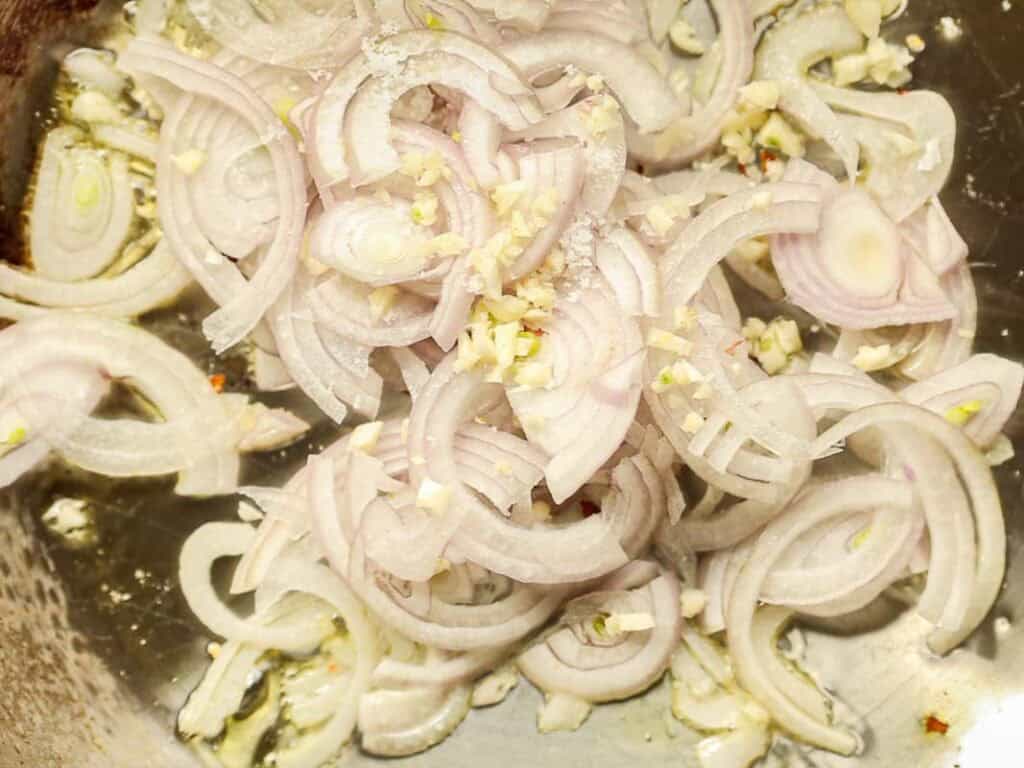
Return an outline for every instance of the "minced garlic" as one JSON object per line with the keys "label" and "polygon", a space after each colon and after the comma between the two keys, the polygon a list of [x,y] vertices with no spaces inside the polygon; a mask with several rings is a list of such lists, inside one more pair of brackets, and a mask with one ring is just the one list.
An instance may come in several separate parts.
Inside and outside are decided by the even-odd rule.
{"label": "minced garlic", "polygon": [[696,36],[696,32],[690,24],[683,19],[678,19],[669,27],[669,37],[673,45],[680,50],[687,53],[695,55],[701,55],[705,53],[706,48],[703,42]]}
{"label": "minced garlic", "polygon": [[423,226],[431,226],[436,223],[439,206],[439,199],[433,192],[423,191],[415,194],[413,203],[411,207],[411,216],[414,223]]}
{"label": "minced garlic", "polygon": [[680,306],[675,308],[673,316],[674,318],[674,325],[676,330],[691,330],[695,327],[697,319],[697,314],[696,310],[689,306]]}
{"label": "minced garlic", "polygon": [[436,482],[428,477],[422,481],[417,492],[416,507],[437,515],[445,514],[450,503],[452,492],[448,486]]}
{"label": "minced garlic", "polygon": [[616,635],[631,632],[645,631],[654,628],[655,624],[653,616],[649,613],[638,612],[632,613],[613,614],[605,620],[604,625],[609,635]]}
{"label": "minced garlic", "polygon": [[674,387],[683,387],[703,382],[704,378],[700,371],[687,361],[681,360],[672,365],[662,368],[651,385],[652,390],[658,393],[662,393]]}
{"label": "minced garlic", "polygon": [[596,137],[602,137],[620,122],[619,104],[612,96],[605,94],[591,108],[584,116],[584,122],[590,134]]}
{"label": "minced garlic", "polygon": [[430,187],[442,178],[450,178],[452,173],[445,163],[443,158],[439,152],[435,150],[425,154],[418,151],[411,151],[401,156],[400,172],[404,175],[413,178],[419,187]]}
{"label": "minced garlic", "polygon": [[776,109],[781,95],[781,90],[778,82],[769,80],[762,80],[752,82],[741,88],[739,93],[741,101],[761,110],[768,111]]}
{"label": "minced garlic", "polygon": [[775,112],[770,115],[755,137],[756,142],[762,146],[780,150],[789,157],[802,157],[805,152],[803,136],[790,125],[779,113]]}
{"label": "minced garlic", "polygon": [[871,372],[881,370],[892,364],[892,349],[890,344],[884,344],[875,347],[869,346],[861,346],[852,361],[853,365],[866,372]]}
{"label": "minced garlic", "polygon": [[172,161],[177,168],[185,175],[190,176],[198,172],[205,163],[207,158],[206,152],[201,149],[195,148],[191,148],[179,154],[172,156]]}
{"label": "minced garlic", "polygon": [[681,426],[683,430],[689,434],[696,434],[703,427],[705,420],[703,416],[695,412],[690,412],[685,418]]}
{"label": "minced garlic", "polygon": [[700,614],[704,610],[708,603],[709,599],[707,593],[699,589],[688,588],[681,591],[680,598],[680,607],[683,618],[692,618]]}
{"label": "minced garlic", "polygon": [[379,421],[375,421],[359,425],[352,431],[349,441],[349,445],[350,449],[360,451],[367,454],[372,454],[375,450],[382,432],[383,426],[383,422]]}
{"label": "minced garlic", "polygon": [[752,353],[766,373],[772,375],[784,371],[793,359],[802,352],[803,346],[798,327],[794,320],[783,318],[777,318],[768,323],[756,317],[750,317],[743,326],[743,335],[751,343]]}
{"label": "minced garlic", "polygon": [[962,403],[946,411],[945,416],[946,420],[956,426],[964,426],[970,422],[984,407],[984,402],[976,399]]}
{"label": "minced garlic", "polygon": [[693,343],[684,338],[658,328],[653,328],[649,330],[647,337],[647,346],[672,353],[681,356],[685,356],[691,353],[693,348]]}

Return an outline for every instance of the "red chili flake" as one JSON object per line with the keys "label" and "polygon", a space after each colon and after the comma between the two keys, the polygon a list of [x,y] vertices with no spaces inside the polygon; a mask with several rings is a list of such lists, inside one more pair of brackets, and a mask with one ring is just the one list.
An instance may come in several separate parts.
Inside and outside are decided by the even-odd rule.
{"label": "red chili flake", "polygon": [[734,355],[739,348],[745,343],[745,340],[741,339],[735,342],[725,349],[725,352],[730,355]]}
{"label": "red chili flake", "polygon": [[226,376],[223,374],[214,374],[209,377],[210,383],[215,392],[220,393],[222,392],[226,383]]}
{"label": "red chili flake", "polygon": [[768,163],[777,160],[777,156],[775,153],[768,151],[763,151],[760,156],[760,165],[762,172],[767,172],[767,167]]}
{"label": "red chili flake", "polygon": [[904,88],[899,88],[898,90],[897,88],[897,93],[902,96],[906,95],[908,92],[908,90]]}
{"label": "red chili flake", "polygon": [[598,505],[588,500],[582,500],[580,503],[582,515],[585,518],[592,516],[600,511]]}
{"label": "red chili flake", "polygon": [[746,175],[747,167],[746,165],[742,163],[738,163],[737,165],[739,170],[741,174]]}
{"label": "red chili flake", "polygon": [[924,723],[926,732],[929,733],[936,733],[940,735],[945,735],[949,729],[949,724],[940,719],[934,715],[928,715]]}

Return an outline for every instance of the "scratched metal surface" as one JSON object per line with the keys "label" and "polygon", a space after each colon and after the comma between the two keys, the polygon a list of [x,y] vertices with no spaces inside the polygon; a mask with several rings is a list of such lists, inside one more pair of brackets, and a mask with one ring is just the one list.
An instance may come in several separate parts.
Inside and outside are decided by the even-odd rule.
{"label": "scratched metal surface", "polygon": [[[172,737],[174,714],[203,669],[206,635],[188,613],[175,583],[176,554],[187,533],[206,520],[232,517],[230,503],[183,501],[170,495],[171,482],[98,482],[63,470],[32,477],[0,500],[0,768],[189,766],[193,762]],[[1024,609],[1024,519],[1021,515],[1021,461],[1013,460],[999,475],[1010,532],[1010,567],[1000,605],[965,649],[942,661],[928,657],[921,643],[924,627],[895,603],[881,605],[855,627],[805,628],[807,663],[869,727],[867,754],[854,761],[779,746],[779,765],[933,768],[1019,768],[1022,759],[1015,741],[1024,710]],[[915,68],[918,86],[939,89],[953,101],[960,120],[958,160],[943,200],[972,248],[981,309],[979,347],[1020,359],[1024,353],[1024,261],[1019,250],[1024,228],[1024,49],[1024,0],[1005,9],[1000,0],[911,0],[911,13],[891,29],[894,37],[917,31],[929,44]],[[537,737],[533,723],[539,695],[521,684],[502,708],[473,712],[454,737],[424,755],[391,762],[398,768],[549,765],[576,768],[694,766],[693,734],[668,735],[663,716],[669,694],[661,687],[639,700],[598,709],[579,733]],[[53,73],[52,59],[61,39],[86,40],[94,31],[81,16],[95,3],[52,0],[0,0],[0,241],[5,257],[15,256],[18,205],[38,120],[34,115]],[[43,530],[38,515],[54,497],[80,495],[96,499],[97,546],[87,550],[70,550]],[[203,358],[205,346],[195,330],[168,313],[150,327]],[[286,476],[304,449],[249,463],[246,475],[267,483]],[[961,19],[964,37],[946,42],[934,27],[943,14]],[[933,713],[952,725],[946,737],[924,736],[919,719]],[[1019,450],[1024,448],[1024,417],[1018,414],[1009,428]],[[353,752],[342,762],[357,767],[379,762]],[[241,368],[229,366],[229,386],[244,386]],[[995,632],[996,618],[1009,619],[1009,632]],[[322,426],[311,439],[317,444],[329,435]],[[843,635],[857,630],[855,642]]]}

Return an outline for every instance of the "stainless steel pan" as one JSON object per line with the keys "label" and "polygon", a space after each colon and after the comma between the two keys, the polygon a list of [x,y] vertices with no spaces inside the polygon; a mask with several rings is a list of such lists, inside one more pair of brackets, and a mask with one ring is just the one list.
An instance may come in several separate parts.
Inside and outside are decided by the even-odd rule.
{"label": "stainless steel pan", "polygon": [[[179,544],[200,522],[233,514],[228,502],[182,502],[163,481],[102,483],[55,469],[0,495],[0,768],[189,766],[197,763],[173,737],[174,713],[203,670],[207,638],[187,610],[174,581]],[[868,753],[857,762],[782,749],[779,765],[1012,768],[1024,765],[1020,743],[1024,711],[1024,611],[1024,522],[1019,459],[999,471],[1009,529],[1009,568],[1004,596],[966,650],[942,661],[928,657],[921,642],[921,627],[894,602],[860,618],[862,636],[850,643],[837,628],[806,628],[808,663],[871,728]],[[1024,350],[1024,2],[992,0],[911,0],[911,12],[889,31],[895,35],[919,32],[929,44],[915,68],[918,86],[938,88],[953,100],[960,122],[958,159],[943,201],[971,246],[981,308],[980,348],[1021,359]],[[533,722],[538,695],[522,684],[504,707],[473,713],[453,738],[426,754],[393,764],[445,768],[692,766],[694,736],[665,721],[667,693],[659,688],[641,700],[600,708],[579,733],[538,737]],[[19,209],[59,57],[69,43],[84,43],[99,36],[114,3],[91,0],[0,0],[0,258],[19,258]],[[39,514],[54,497],[83,494],[94,500],[96,545],[73,550],[46,532]],[[179,343],[201,355],[204,343],[171,315],[153,321]],[[294,452],[248,470],[265,481],[286,473]],[[947,42],[935,27],[944,14],[961,19],[965,35]],[[931,713],[951,725],[946,736],[927,735],[921,721]],[[1024,420],[1019,413],[1009,426],[1019,451],[1024,449]],[[376,762],[355,752],[342,762],[359,766]]]}

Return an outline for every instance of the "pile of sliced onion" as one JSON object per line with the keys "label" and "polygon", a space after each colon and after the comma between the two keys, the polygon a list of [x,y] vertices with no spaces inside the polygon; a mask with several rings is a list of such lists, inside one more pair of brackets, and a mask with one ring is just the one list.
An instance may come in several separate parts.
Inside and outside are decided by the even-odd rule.
{"label": "pile of sliced onion", "polygon": [[[644,690],[662,675],[673,649],[677,645],[680,619],[678,583],[671,573],[632,575],[611,575],[607,583],[598,585],[600,591],[578,597],[567,603],[561,626],[539,643],[528,648],[519,656],[518,665],[525,676],[545,691],[571,695],[589,702],[601,702],[626,698]],[[640,565],[638,560],[629,567]]]}
{"label": "pile of sliced onion", "polygon": [[76,148],[82,134],[71,128],[61,128],[50,132],[44,144],[31,215],[31,259],[36,272],[42,277],[69,282],[95,277],[107,269],[117,257],[130,232],[134,216],[132,190],[129,181],[127,158],[119,154],[106,159],[84,148]]}
{"label": "pile of sliced onion", "polygon": [[484,652],[452,653],[429,648],[421,651],[415,645],[411,650],[399,643],[394,643],[389,655],[382,660],[374,674],[373,689],[360,697],[358,722],[363,750],[376,755],[395,757],[421,752],[447,738],[465,718],[470,708],[473,688],[467,683],[503,658],[503,652]]}
{"label": "pile of sliced onion", "polygon": [[[545,469],[546,483],[555,501],[561,502],[576,492],[622,442],[635,414],[641,393],[644,358],[640,331],[635,321],[616,311],[614,293],[595,274],[587,280],[593,285],[582,290],[576,299],[555,304],[552,321],[543,324],[544,342],[536,363],[552,367],[552,381],[543,388],[508,388],[507,397],[529,440],[552,456]],[[594,428],[600,428],[604,434],[593,435]]]}
{"label": "pile of sliced onion", "polygon": [[[774,732],[848,756],[862,748],[863,736],[837,721],[831,695],[780,655],[780,637],[794,621],[854,615],[896,588],[916,595],[930,650],[944,654],[963,642],[992,608],[1005,572],[1005,528],[990,465],[1005,460],[1024,367],[972,349],[979,309],[965,244],[938,197],[954,160],[956,121],[947,100],[932,92],[840,87],[842,69],[881,50],[861,3],[796,5],[755,31],[755,20],[788,4],[764,1],[430,0],[371,3],[366,0],[190,0],[180,9],[143,1],[129,16],[135,32],[117,53],[83,48],[64,59],[73,125],[51,128],[41,147],[24,265],[0,264],[0,376],[0,486],[8,486],[52,457],[113,478],[175,475],[182,496],[240,495],[239,522],[208,522],[186,540],[179,563],[182,592],[198,619],[225,643],[179,716],[180,729],[212,765],[238,766],[227,745],[241,731],[243,758],[274,738],[274,765],[312,768],[332,762],[346,743],[383,757],[415,755],[450,736],[473,707],[499,703],[522,675],[543,692],[540,731],[578,729],[595,705],[644,693],[671,670],[671,713],[702,735],[683,759],[711,768],[750,764],[767,754]],[[204,334],[216,354],[245,356],[248,376],[209,374],[147,327],[147,313],[171,304],[194,281]],[[289,481],[238,486],[243,453],[280,449],[309,431],[318,424]],[[814,323],[830,342],[805,351],[800,329]],[[224,559],[237,559],[225,599],[217,575]],[[127,392],[137,413],[104,415]],[[262,705],[246,711],[258,679]],[[727,271],[762,296],[737,290]]]}
{"label": "pile of sliced onion", "polygon": [[[136,38],[121,57],[121,65],[149,83],[163,96],[167,113],[162,129],[157,171],[157,193],[161,224],[173,249],[198,282],[222,308],[204,320],[204,329],[217,350],[222,352],[244,338],[286,288],[293,275],[302,238],[305,207],[305,171],[292,135],[272,108],[245,79],[229,70],[233,57],[222,55],[216,63],[200,61],[152,39]],[[259,245],[267,246],[249,280],[232,260],[247,257]],[[223,188],[199,183],[207,173],[215,173]],[[223,217],[209,219],[214,204],[222,206]],[[226,237],[230,253],[216,247]],[[232,168],[242,157],[251,167]]]}
{"label": "pile of sliced onion", "polygon": [[853,330],[949,320],[956,315],[956,309],[949,301],[932,266],[918,254],[870,194],[860,189],[843,189],[828,175],[801,161],[792,161],[787,171],[788,178],[820,185],[826,198],[821,214],[820,228],[814,236],[780,235],[772,240],[773,262],[788,296],[792,301],[821,319]]}
{"label": "pile of sliced onion", "polygon": [[19,320],[46,313],[51,310],[72,310],[114,317],[133,317],[170,304],[192,283],[192,277],[171,252],[164,241],[160,241],[142,261],[117,275],[69,282],[55,280],[5,264],[0,265],[0,317]]}
{"label": "pile of sliced onion", "polygon": [[[10,363],[4,367],[0,388],[27,417],[23,436],[39,440],[75,466],[112,477],[148,476],[179,473],[177,492],[184,495],[208,495],[233,492],[237,486],[240,450],[248,440],[248,450],[277,448],[303,434],[309,425],[294,417],[275,414],[262,405],[250,406],[246,395],[220,395],[189,359],[152,335],[130,325],[96,315],[53,313],[15,324],[0,333],[0,348]],[[100,419],[89,415],[101,396],[74,395],[75,388],[86,386],[93,377],[124,383],[160,420]],[[48,376],[60,373],[54,397],[58,403],[83,401],[84,411],[74,418],[54,418],[45,388],[36,396],[31,383],[33,372]]]}

